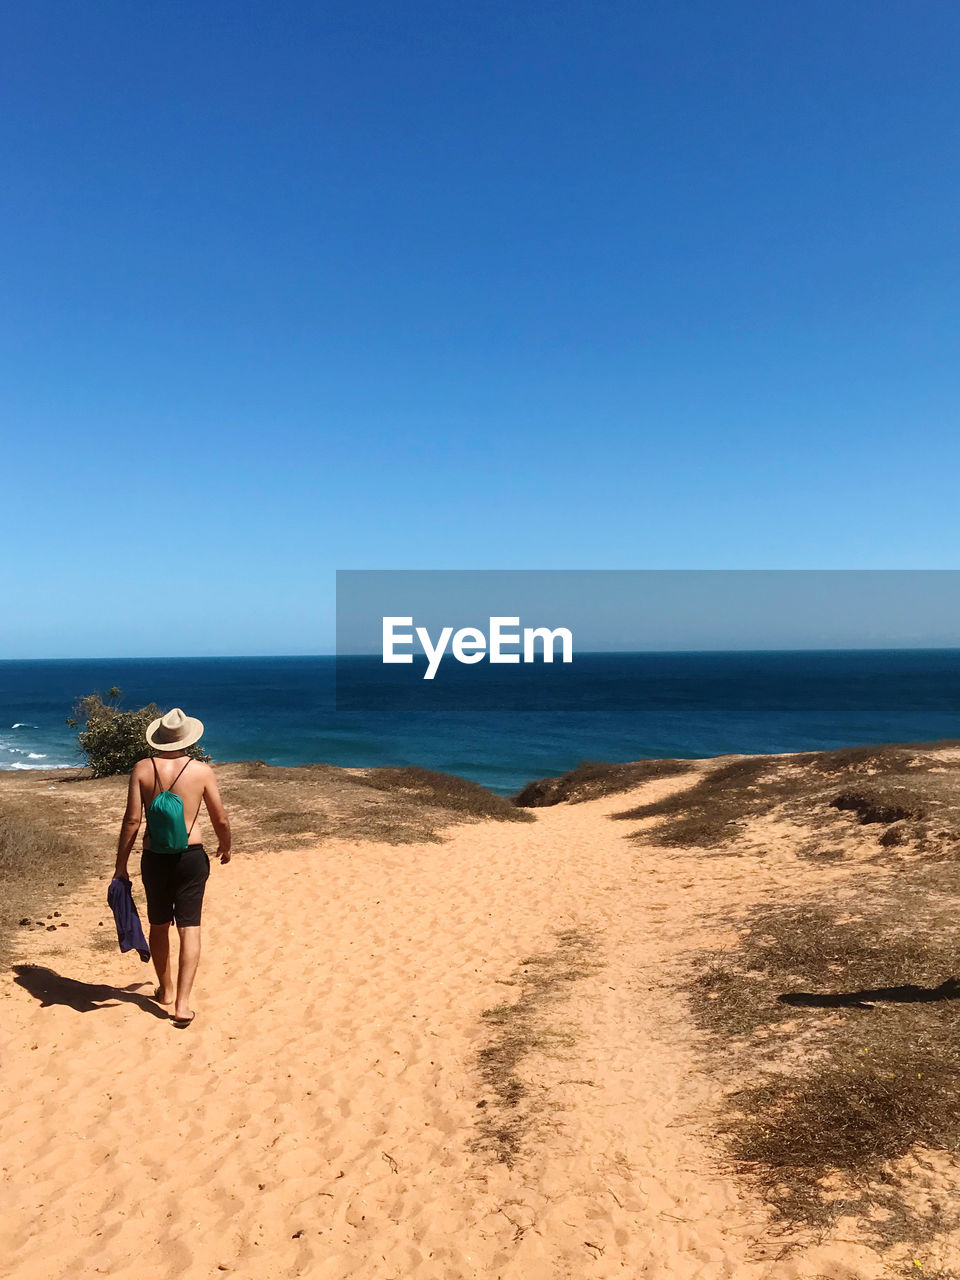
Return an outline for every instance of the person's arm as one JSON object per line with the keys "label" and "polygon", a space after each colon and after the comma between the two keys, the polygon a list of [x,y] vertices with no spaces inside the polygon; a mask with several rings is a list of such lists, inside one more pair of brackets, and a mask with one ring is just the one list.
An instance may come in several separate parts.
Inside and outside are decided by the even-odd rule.
{"label": "person's arm", "polygon": [[203,800],[218,840],[218,847],[216,853],[223,865],[231,860],[231,832],[229,822],[220,795],[216,779],[212,769],[209,769],[209,775],[204,789]]}
{"label": "person's arm", "polygon": [[130,775],[126,808],[121,825],[114,876],[118,878],[129,879],[127,868],[129,857],[137,836],[142,818],[142,799],[139,772],[139,766],[135,766]]}

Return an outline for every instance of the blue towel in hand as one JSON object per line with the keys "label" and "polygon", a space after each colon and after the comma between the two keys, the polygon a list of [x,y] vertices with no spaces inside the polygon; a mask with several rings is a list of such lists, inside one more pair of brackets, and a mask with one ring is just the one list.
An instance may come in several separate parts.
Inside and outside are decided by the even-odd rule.
{"label": "blue towel in hand", "polygon": [[113,912],[116,924],[119,944],[122,953],[133,949],[137,950],[143,962],[150,960],[150,951],[143,933],[138,912],[133,899],[131,882],[127,879],[114,878],[108,887],[107,902]]}

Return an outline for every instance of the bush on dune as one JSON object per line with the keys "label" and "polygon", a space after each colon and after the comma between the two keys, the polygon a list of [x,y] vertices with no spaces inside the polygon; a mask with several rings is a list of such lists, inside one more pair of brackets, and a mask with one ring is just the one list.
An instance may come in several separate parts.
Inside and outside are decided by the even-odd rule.
{"label": "bush on dune", "polygon": [[[145,733],[149,724],[164,713],[154,702],[135,710],[126,711],[119,709],[120,690],[114,686],[104,695],[95,692],[80,699],[67,723],[78,731],[78,743],[94,776],[105,777],[129,772],[138,761],[156,754],[145,741]],[[195,743],[187,749],[188,756],[205,761],[211,758]]]}

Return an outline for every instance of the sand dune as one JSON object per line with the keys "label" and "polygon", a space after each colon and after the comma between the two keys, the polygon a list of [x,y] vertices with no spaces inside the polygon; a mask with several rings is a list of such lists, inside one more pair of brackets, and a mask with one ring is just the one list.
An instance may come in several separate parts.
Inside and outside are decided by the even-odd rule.
{"label": "sand dune", "polygon": [[[238,856],[210,877],[195,1026],[178,1032],[150,999],[152,969],[117,951],[102,880],[89,882],[56,905],[68,930],[22,932],[14,981],[4,982],[0,1143],[5,1179],[2,1250],[10,1280],[106,1275],[120,1280],[227,1275],[263,1280],[275,1277],[544,1280],[562,1277],[845,1278],[891,1274],[848,1221],[821,1240],[774,1231],[770,1210],[724,1157],[712,1130],[722,1085],[702,1068],[701,1039],[676,988],[700,948],[724,944],[715,909],[744,907],[763,893],[809,888],[810,866],[774,845],[764,861],[638,844],[606,814],[689,785],[694,775],[655,780],[627,794],[543,810],[531,824],[484,822],[449,829],[445,842],[399,845],[329,839],[309,847]],[[939,1244],[938,1265],[958,1265],[948,1242]]]}

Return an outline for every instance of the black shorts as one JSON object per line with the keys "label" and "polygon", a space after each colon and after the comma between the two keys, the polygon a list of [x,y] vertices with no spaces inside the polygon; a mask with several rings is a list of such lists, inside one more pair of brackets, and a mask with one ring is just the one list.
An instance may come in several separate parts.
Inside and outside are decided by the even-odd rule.
{"label": "black shorts", "polygon": [[199,926],[201,922],[202,903],[210,866],[209,858],[202,844],[193,844],[180,853],[161,853],[144,849],[141,858],[141,874],[147,901],[148,920],[151,925],[161,925],[174,921],[180,927]]}

